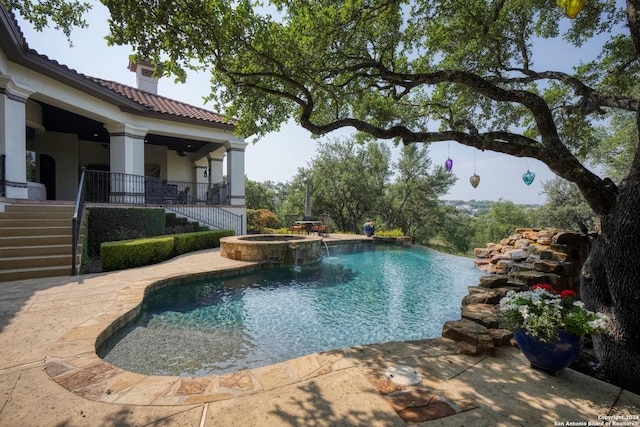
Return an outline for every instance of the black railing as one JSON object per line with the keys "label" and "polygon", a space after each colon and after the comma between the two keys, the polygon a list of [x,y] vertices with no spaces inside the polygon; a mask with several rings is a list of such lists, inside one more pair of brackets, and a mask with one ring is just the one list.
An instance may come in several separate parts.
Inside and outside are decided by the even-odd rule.
{"label": "black railing", "polygon": [[81,233],[82,222],[84,211],[86,189],[85,182],[85,169],[83,168],[82,170],[79,187],[78,189],[74,214],[72,218],[72,275],[74,276],[78,274],[77,261],[77,254],[79,240]]}
{"label": "black railing", "polygon": [[0,155],[0,197],[6,197],[7,194],[6,189],[6,156],[7,155],[4,154]]}
{"label": "black railing", "polygon": [[82,217],[85,203],[106,204],[117,204],[147,206],[159,206],[212,228],[234,230],[236,234],[243,234],[244,217],[233,213],[214,205],[229,204],[228,185],[218,185],[208,190],[207,184],[175,181],[166,181],[150,177],[93,170],[87,170],[83,169],[77,195],[75,211],[72,220],[73,233],[72,266],[72,274],[77,275],[77,250],[82,224]]}

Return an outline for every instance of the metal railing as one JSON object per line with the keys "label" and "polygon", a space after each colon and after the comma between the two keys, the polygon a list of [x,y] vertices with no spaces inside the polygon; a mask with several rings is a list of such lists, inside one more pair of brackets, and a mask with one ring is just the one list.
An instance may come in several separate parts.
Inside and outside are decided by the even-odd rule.
{"label": "metal railing", "polygon": [[83,212],[85,203],[106,204],[118,204],[144,206],[159,206],[213,228],[234,230],[236,234],[243,234],[243,216],[233,213],[214,205],[229,204],[228,185],[218,185],[208,190],[207,184],[175,181],[165,181],[151,177],[94,170],[87,170],[83,168],[77,195],[75,211],[72,220],[73,233],[72,266],[72,274],[77,275],[76,261],[78,241],[80,236]]}
{"label": "metal railing", "polygon": [[76,203],[73,217],[72,218],[72,275],[74,276],[78,274],[77,261],[77,252],[79,240],[81,232],[82,222],[84,211],[86,189],[85,182],[85,170],[83,167],[82,170],[79,187],[77,194]]}
{"label": "metal railing", "polygon": [[0,197],[6,197],[7,194],[6,189],[6,156],[7,155],[4,154],[0,155]]}
{"label": "metal railing", "polygon": [[165,209],[199,222],[205,225],[220,229],[230,230],[234,230],[237,235],[243,234],[243,216],[235,214],[224,209],[213,206],[187,194],[182,197],[178,203],[164,204]]}

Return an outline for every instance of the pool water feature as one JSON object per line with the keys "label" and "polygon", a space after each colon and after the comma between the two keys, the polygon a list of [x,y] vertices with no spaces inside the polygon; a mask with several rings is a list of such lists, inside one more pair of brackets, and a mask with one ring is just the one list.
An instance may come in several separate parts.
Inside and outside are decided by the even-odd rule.
{"label": "pool water feature", "polygon": [[467,287],[476,284],[483,273],[474,268],[472,259],[447,255],[419,247],[404,247],[392,245],[368,244],[331,246],[331,257],[296,272],[292,267],[277,267],[246,274],[175,285],[158,290],[145,297],[142,316],[105,342],[97,352],[105,361],[130,371],[151,375],[205,376],[254,368],[287,360],[303,355],[327,350],[377,342],[414,340],[440,336],[444,321],[459,319],[461,299],[468,293]]}
{"label": "pool water feature", "polygon": [[321,244],[323,240],[321,236],[305,235],[259,234],[251,235],[231,236],[220,239],[220,256],[231,259],[243,261],[259,261],[277,265],[301,265],[319,262],[322,258],[322,251]]}

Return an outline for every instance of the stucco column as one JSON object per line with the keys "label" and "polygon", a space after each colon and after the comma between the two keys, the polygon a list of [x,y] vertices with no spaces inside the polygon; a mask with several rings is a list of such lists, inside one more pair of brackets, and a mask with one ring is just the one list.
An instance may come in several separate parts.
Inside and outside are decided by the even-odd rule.
{"label": "stucco column", "polygon": [[126,124],[104,125],[110,136],[110,159],[111,187],[110,202],[115,203],[144,203],[144,194],[145,190],[144,181],[144,139],[149,129],[140,128]]}
{"label": "stucco column", "polygon": [[28,192],[26,170],[26,101],[35,90],[17,84],[8,76],[0,74],[0,154],[5,154],[5,167],[6,193],[5,198],[28,199]]}
{"label": "stucco column", "polygon": [[245,163],[244,159],[246,143],[239,140],[235,140],[233,141],[228,141],[225,145],[227,152],[227,181],[229,185],[229,204],[233,206],[245,206]]}

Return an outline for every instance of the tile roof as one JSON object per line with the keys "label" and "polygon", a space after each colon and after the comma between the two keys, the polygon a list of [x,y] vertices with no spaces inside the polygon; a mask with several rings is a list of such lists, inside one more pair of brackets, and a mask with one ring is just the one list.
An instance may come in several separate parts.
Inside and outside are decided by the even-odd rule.
{"label": "tile roof", "polygon": [[[97,92],[106,91],[117,94],[142,107],[142,111],[169,115],[176,119],[186,119],[232,127],[236,126],[236,121],[227,119],[221,115],[209,110],[157,95],[115,82],[85,75],[38,52],[28,46],[23,33],[13,13],[7,10],[4,5],[0,3],[0,44],[0,48],[13,50],[9,58],[37,71],[76,87],[77,83],[85,90],[90,89],[95,83]],[[108,97],[113,103],[114,97]]]}
{"label": "tile roof", "polygon": [[144,107],[147,111],[151,111],[159,113],[220,124],[235,125],[235,121],[227,119],[223,116],[211,111],[158,95],[147,92],[116,82],[88,76],[86,77],[103,87],[115,92],[127,98]]}

